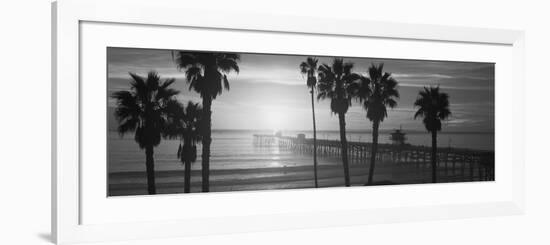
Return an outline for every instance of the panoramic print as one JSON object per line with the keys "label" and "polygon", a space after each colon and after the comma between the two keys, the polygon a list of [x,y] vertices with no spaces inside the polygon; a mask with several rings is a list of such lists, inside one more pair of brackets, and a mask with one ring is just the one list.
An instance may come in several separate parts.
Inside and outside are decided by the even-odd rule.
{"label": "panoramic print", "polygon": [[484,181],[495,181],[494,147],[495,63],[392,59],[361,57],[336,57],[307,55],[265,54],[107,47],[107,171],[108,196],[116,196],[309,188],[342,187]]}

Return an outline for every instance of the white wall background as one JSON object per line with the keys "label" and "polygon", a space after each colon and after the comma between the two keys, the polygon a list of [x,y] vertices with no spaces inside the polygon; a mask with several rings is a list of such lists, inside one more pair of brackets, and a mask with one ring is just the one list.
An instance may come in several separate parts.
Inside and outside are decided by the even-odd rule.
{"label": "white wall background", "polygon": [[[400,0],[368,1],[364,0],[310,1],[286,1],[280,0],[258,1],[223,1],[198,0],[189,2],[189,8],[210,8],[228,10],[250,10],[268,13],[365,19],[389,21],[484,27],[525,29],[527,42],[527,112],[527,215],[520,216],[425,222],[304,230],[283,231],[163,240],[120,243],[115,244],[353,244],[549,244],[550,210],[550,161],[547,157],[550,121],[548,92],[550,88],[548,74],[550,67],[550,7],[543,1],[456,0],[452,1],[430,0]],[[50,5],[50,0],[5,0],[0,8],[0,58],[1,62],[0,89],[0,239],[2,244],[45,244],[49,243],[50,219]]]}

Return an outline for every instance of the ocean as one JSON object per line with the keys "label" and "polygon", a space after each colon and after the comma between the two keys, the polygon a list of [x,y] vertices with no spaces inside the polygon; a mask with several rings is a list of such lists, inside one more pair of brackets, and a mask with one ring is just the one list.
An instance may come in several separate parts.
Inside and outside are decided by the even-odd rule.
{"label": "ocean", "polygon": [[[277,188],[295,188],[312,184],[312,155],[298,154],[288,150],[281,149],[277,146],[261,147],[253,145],[253,134],[272,134],[272,131],[213,130],[210,163],[211,174],[210,181],[221,186],[219,190],[233,190]],[[139,148],[132,134],[128,134],[122,137],[116,132],[109,132],[107,165],[109,174],[108,182],[111,194],[121,195],[128,194],[143,194],[146,182],[143,174],[145,170],[145,151]],[[157,183],[161,185],[166,184],[164,193],[181,192],[180,186],[183,181],[183,165],[176,156],[180,140],[162,140],[159,146],[154,148],[155,171],[157,175]],[[456,133],[448,134],[442,133],[438,135],[438,147],[467,148],[481,150],[493,150],[494,144],[494,135],[485,133]],[[326,175],[325,185],[340,185],[343,178],[337,178],[331,171],[341,175],[341,158],[318,157],[318,164],[324,169],[319,173]],[[407,144],[431,146],[431,136],[427,133],[407,133]],[[192,190],[200,187],[201,147],[199,143],[197,147],[198,154],[196,162],[192,164]],[[348,141],[371,142],[371,133],[363,133],[351,132],[347,134]],[[339,139],[339,133],[335,131],[321,131],[317,133],[318,139]],[[288,131],[282,134],[286,136],[294,136],[299,133],[305,133],[307,138],[312,137],[311,132]],[[379,137],[379,143],[389,143],[389,133],[382,132]],[[269,182],[278,184],[268,186]]]}

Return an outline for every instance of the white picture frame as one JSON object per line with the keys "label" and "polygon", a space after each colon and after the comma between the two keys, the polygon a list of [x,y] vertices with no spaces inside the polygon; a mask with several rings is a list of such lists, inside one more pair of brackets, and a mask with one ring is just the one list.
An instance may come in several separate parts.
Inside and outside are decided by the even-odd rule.
{"label": "white picture frame", "polygon": [[[157,1],[135,0],[130,2],[101,0],[62,0],[53,3],[52,8],[52,176],[52,237],[57,244],[66,243],[160,238],[195,235],[305,228],[345,225],[368,224],[521,214],[524,210],[524,124],[523,119],[524,97],[524,35],[522,31],[379,22],[274,15],[269,16],[252,13],[234,13],[199,11],[187,11],[182,15],[187,5],[180,1],[161,0]],[[82,109],[81,101],[82,59],[82,23],[111,23],[144,26],[180,27],[210,30],[236,30],[246,32],[289,33],[300,35],[318,35],[348,38],[374,38],[384,40],[412,40],[429,41],[453,44],[459,43],[504,46],[511,52],[509,63],[515,67],[506,71],[507,79],[497,75],[496,86],[496,101],[514,91],[515,101],[507,110],[515,116],[509,118],[510,122],[499,129],[512,132],[506,135],[496,134],[496,141],[506,141],[513,150],[505,153],[511,164],[505,179],[501,181],[497,172],[497,184],[506,182],[500,189],[504,192],[490,200],[477,200],[451,201],[446,203],[428,202],[412,204],[390,205],[382,209],[383,201],[374,206],[363,208],[304,211],[299,210],[279,212],[267,209],[263,213],[208,216],[197,215],[190,219],[178,218],[169,220],[137,221],[119,219],[121,222],[95,222],[91,224],[82,221],[84,197],[82,185],[81,144]],[[357,195],[376,192],[398,192],[402,186],[375,188],[367,192],[362,188],[347,189]],[[263,194],[259,192],[251,193],[269,198],[297,198],[307,191],[277,193]],[[233,195],[240,199],[244,194],[224,194],[202,196],[204,203],[218,200],[228,200]],[[435,193],[455,188],[449,185],[439,188],[433,187],[406,187],[408,192],[419,189]],[[158,203],[169,204],[179,196],[170,195],[162,197],[147,197]],[[344,191],[341,187],[333,190],[316,191],[315,195],[338,195]],[[470,189],[484,189],[474,185],[459,187],[466,191]],[[510,81],[514,81],[514,88],[505,90]]]}

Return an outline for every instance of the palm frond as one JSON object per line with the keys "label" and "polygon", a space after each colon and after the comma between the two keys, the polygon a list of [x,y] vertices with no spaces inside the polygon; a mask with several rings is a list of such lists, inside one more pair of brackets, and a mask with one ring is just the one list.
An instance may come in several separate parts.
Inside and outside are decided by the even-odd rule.
{"label": "palm frond", "polygon": [[202,68],[201,68],[197,66],[192,66],[188,68],[187,69],[185,72],[187,82],[189,83],[199,80],[202,76],[203,78]]}
{"label": "palm frond", "polygon": [[174,60],[178,68],[185,71],[187,81],[189,85],[189,89],[195,91],[200,94],[202,98],[207,98],[214,99],[222,93],[223,89],[230,90],[229,81],[226,75],[233,71],[239,74],[240,70],[238,63],[240,60],[240,55],[235,53],[222,53],[200,52],[186,52],[180,51],[176,53]]}
{"label": "palm frond", "polygon": [[305,74],[304,75],[308,73],[309,69],[307,68],[309,67],[308,63],[304,62],[302,62],[299,67],[300,69],[301,74]]}
{"label": "palm frond", "polygon": [[392,77],[390,73],[382,71],[385,64],[381,63],[377,65],[373,64],[368,68],[367,73],[368,77],[362,77],[358,80],[360,85],[358,94],[359,100],[363,102],[363,107],[367,112],[367,118],[374,122],[382,122],[387,116],[387,111],[386,107],[393,108],[397,107],[397,100],[399,97],[399,93],[397,89],[398,82]]}
{"label": "palm frond", "polygon": [[115,116],[119,123],[118,131],[121,135],[135,130],[135,139],[142,148],[149,146],[155,146],[159,144],[164,129],[169,128],[170,123],[174,122],[172,105],[177,102],[174,97],[180,92],[169,87],[170,85],[174,83],[174,79],[168,79],[160,84],[160,78],[156,72],[152,71],[148,73],[146,78],[130,72],[130,91],[119,91],[115,92],[110,96],[116,100],[117,106],[115,109]]}
{"label": "palm frond", "polygon": [[440,92],[439,86],[435,87],[424,87],[424,90],[420,91],[418,97],[414,103],[414,107],[419,107],[414,116],[415,119],[419,117],[423,117],[423,122],[425,126],[428,131],[441,131],[441,121],[447,119],[451,113],[449,107],[449,98],[448,94]]}
{"label": "palm frond", "polygon": [[351,101],[356,90],[356,86],[355,81],[361,78],[359,75],[351,72],[354,64],[347,62],[346,64],[342,58],[335,58],[333,61],[332,66],[325,64],[320,65],[317,70],[318,74],[317,89],[318,93],[317,98],[318,100],[327,99],[331,99],[331,110],[335,113],[346,113],[348,109],[351,105]]}
{"label": "palm frond", "polygon": [[173,53],[172,51],[172,56],[179,70],[180,69],[185,69],[191,66],[195,66],[200,65],[199,61],[200,57],[197,57],[197,53],[193,52],[179,51],[174,51]]}
{"label": "palm frond", "polygon": [[224,74],[223,76],[223,80],[224,88],[229,91],[230,89],[230,85],[226,75]]}
{"label": "palm frond", "polygon": [[217,61],[217,64],[220,70],[225,73],[229,73],[232,71],[236,71],[234,72],[239,73],[239,67],[237,62],[239,61],[239,58],[230,58],[231,56],[224,55],[222,58]]}
{"label": "palm frond", "polygon": [[160,81],[160,77],[156,71],[150,71],[149,73],[148,71],[146,82],[148,89],[148,90],[153,91],[158,90],[159,85]]}

